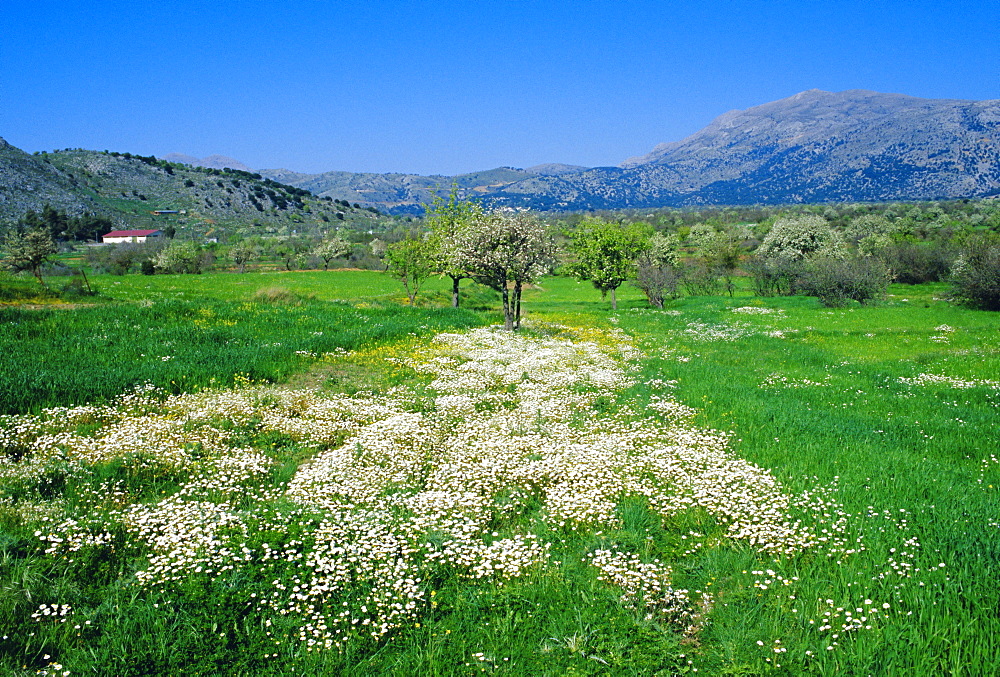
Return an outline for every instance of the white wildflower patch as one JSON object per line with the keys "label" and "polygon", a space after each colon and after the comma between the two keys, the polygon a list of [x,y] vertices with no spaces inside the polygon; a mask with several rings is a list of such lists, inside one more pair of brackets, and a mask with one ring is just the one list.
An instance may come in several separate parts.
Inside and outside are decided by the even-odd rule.
{"label": "white wildflower patch", "polygon": [[708,323],[695,321],[688,323],[684,329],[679,332],[682,336],[692,340],[701,342],[734,341],[757,334],[759,330],[756,326],[746,323]]}
{"label": "white wildflower patch", "polygon": [[[133,464],[136,473],[171,473],[181,488],[158,500],[133,501],[126,486],[109,481],[93,492],[87,517],[50,519],[36,534],[52,554],[73,555],[84,549],[131,549],[144,555],[148,564],[135,574],[138,585],[163,590],[245,574],[269,581],[269,594],[245,602],[267,616],[296,618],[296,637],[311,650],[338,648],[359,637],[378,638],[419,620],[431,605],[433,581],[450,576],[499,585],[560,564],[551,559],[552,544],[530,531],[525,514],[561,532],[621,527],[620,506],[624,500],[640,500],[662,521],[692,510],[711,518],[719,528],[714,542],[740,542],[772,556],[814,547],[848,553],[844,522],[824,520],[832,511],[828,496],[790,495],[768,471],[734,456],[728,434],[694,426],[695,411],[662,394],[675,384],[663,381],[645,407],[608,408],[634,380],[628,364],[638,354],[625,333],[614,330],[600,342],[526,336],[482,328],[462,334],[444,334],[404,364],[430,378],[428,398],[397,390],[386,396],[363,394],[351,397],[262,386],[170,396],[145,388],[106,408],[56,410],[0,420],[0,439],[6,449],[0,479],[43,478],[54,469],[86,474],[93,465],[112,461]],[[670,569],[630,553],[601,549],[589,555],[603,582],[622,590],[622,601],[648,618],[690,627],[694,613],[686,592],[670,587]],[[238,441],[237,430],[288,442],[311,454],[283,487],[268,482],[274,460]],[[689,330],[724,341],[751,330],[745,326],[689,326]],[[689,553],[709,545],[701,534],[690,532]]]}
{"label": "white wildflower patch", "polygon": [[960,389],[966,389],[984,387],[995,389],[1000,389],[1000,381],[981,379],[964,379],[942,375],[938,375],[926,373],[921,373],[914,377],[901,377],[897,380],[904,385],[923,387],[944,387]]}
{"label": "white wildflower patch", "polygon": [[687,626],[692,624],[695,616],[687,591],[670,587],[670,569],[658,561],[644,562],[635,554],[599,549],[589,554],[589,563],[600,571],[598,579],[623,590],[620,599],[626,607],[643,613],[645,620],[659,620]]}
{"label": "white wildflower patch", "polygon": [[780,309],[768,308],[756,306],[744,306],[742,307],[732,308],[731,312],[739,314],[754,315],[784,315],[784,310]]}
{"label": "white wildflower patch", "polygon": [[825,387],[829,386],[832,376],[828,374],[820,381],[816,381],[806,378],[800,378],[796,379],[788,376],[776,373],[772,373],[765,378],[761,383],[759,387],[763,389],[768,389],[775,390],[787,388],[798,388]]}

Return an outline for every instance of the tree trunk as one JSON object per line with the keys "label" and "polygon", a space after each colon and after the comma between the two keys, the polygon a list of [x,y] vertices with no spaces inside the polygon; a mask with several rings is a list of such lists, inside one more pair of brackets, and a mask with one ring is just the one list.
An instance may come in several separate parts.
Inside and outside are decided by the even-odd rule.
{"label": "tree trunk", "polygon": [[520,281],[515,284],[515,329],[520,329],[521,307],[521,299],[522,285]]}
{"label": "tree trunk", "polygon": [[451,276],[453,282],[452,295],[452,308],[459,308],[459,283],[461,278],[455,276]]}
{"label": "tree trunk", "polygon": [[610,290],[611,298],[612,311],[617,311],[616,288],[613,288]]}
{"label": "tree trunk", "polygon": [[503,303],[503,309],[505,321],[504,328],[505,330],[514,332],[513,309],[510,296],[510,293],[505,284],[502,291]]}

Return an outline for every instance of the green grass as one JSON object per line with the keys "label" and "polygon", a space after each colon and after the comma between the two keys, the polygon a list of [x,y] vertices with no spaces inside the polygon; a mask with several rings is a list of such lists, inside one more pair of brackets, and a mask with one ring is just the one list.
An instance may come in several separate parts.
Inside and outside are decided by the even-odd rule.
{"label": "green grass", "polygon": [[367,304],[363,307],[320,301],[285,304],[279,303],[196,300],[164,300],[147,305],[109,304],[74,309],[30,310],[0,306],[0,354],[6,355],[0,365],[0,413],[19,413],[49,406],[70,405],[109,400],[139,384],[150,383],[176,393],[202,387],[232,384],[236,376],[256,381],[277,381],[309,368],[315,357],[338,349],[351,350],[417,335],[474,326],[483,320],[469,311],[446,308],[414,308]]}
{"label": "green grass", "polygon": [[[234,273],[208,273],[200,275],[156,275],[152,276],[132,275],[93,275],[92,280],[105,296],[120,301],[186,299],[249,300],[260,290],[282,288],[298,295],[322,301],[389,301],[406,304],[407,297],[400,283],[384,272],[360,270],[337,270],[324,271],[281,271]],[[450,280],[432,276],[425,282],[417,299],[419,304],[428,302],[428,297],[440,301],[445,291],[450,290]],[[464,281],[463,288],[474,286],[468,281]]]}
{"label": "green grass", "polygon": [[[836,484],[835,499],[850,516],[852,535],[862,538],[866,551],[834,561],[808,561],[807,557],[752,565],[794,572],[800,579],[794,590],[802,608],[828,598],[849,609],[868,599],[891,602],[895,613],[875,630],[855,632],[829,653],[815,643],[815,633],[792,614],[786,601],[744,595],[748,562],[707,555],[702,566],[720,581],[732,581],[733,602],[716,610],[702,659],[711,675],[736,669],[751,658],[752,639],[810,647],[820,658],[784,657],[791,674],[992,674],[1000,670],[1000,621],[994,612],[1000,600],[994,581],[1000,573],[996,464],[989,465],[985,481],[981,461],[996,452],[1000,393],[994,387],[912,386],[899,381],[925,372],[967,380],[995,380],[1000,362],[996,341],[1000,321],[995,314],[958,309],[934,299],[934,290],[895,287],[895,297],[882,306],[829,310],[808,299],[684,299],[674,304],[675,316],[638,310],[618,314],[620,325],[640,338],[651,358],[643,364],[644,377],[677,381],[675,396],[699,410],[704,424],[734,432],[738,455],[771,470],[791,488],[805,489],[817,482]],[[754,333],[731,341],[700,341],[686,331],[692,322],[713,325],[742,323]],[[878,574],[893,571],[887,563],[911,536],[921,544],[908,559],[915,572],[910,577]],[[784,311],[783,315],[742,315],[727,309],[749,303]],[[627,397],[641,399],[647,395],[639,385]],[[764,335],[778,329],[784,338]]]}
{"label": "green grass", "polygon": [[[982,463],[998,448],[1000,391],[990,386],[914,385],[901,380],[932,373],[966,381],[1000,380],[1000,317],[940,302],[941,286],[893,287],[886,303],[830,310],[807,298],[681,298],[662,311],[650,310],[638,290],[621,287],[618,314],[587,283],[552,277],[525,293],[524,308],[529,319],[621,327],[644,351],[637,384],[603,407],[642,407],[658,389],[647,381],[676,382],[669,392],[698,411],[699,424],[732,432],[735,454],[768,469],[793,493],[824,486],[864,550],[841,556],[764,556],[744,547],[715,547],[684,557],[678,535],[696,528],[710,535],[714,526],[697,513],[658,526],[640,502],[622,504],[623,530],[609,534],[548,534],[563,566],[502,588],[456,580],[442,581],[434,609],[418,627],[408,627],[380,643],[362,642],[344,652],[306,653],[296,641],[271,645],[259,618],[242,614],[249,595],[269,588],[269,579],[235,575],[213,585],[192,583],[176,595],[140,594],[127,583],[137,559],[90,560],[69,564],[40,554],[30,524],[6,522],[0,537],[0,620],[10,619],[0,646],[0,665],[12,675],[46,667],[48,653],[78,674],[303,675],[678,675],[692,668],[709,675],[980,675],[1000,673],[1000,463]],[[358,270],[237,275],[100,277],[93,281],[113,304],[57,312],[0,308],[0,411],[13,412],[110,398],[145,380],[180,391],[231,381],[236,373],[279,382],[309,369],[314,361],[295,352],[319,353],[381,344],[497,320],[494,304],[488,313],[400,307],[400,285],[383,274]],[[578,561],[607,538],[672,563],[675,586],[715,592],[716,604],[695,641],[636,617]],[[274,455],[278,486],[309,452],[285,438],[258,436],[249,430],[236,430],[236,440]],[[865,608],[865,599],[891,609],[860,630],[833,636],[810,622],[838,609]],[[77,629],[26,620],[38,604],[68,600],[93,624]],[[251,301],[260,291],[278,286],[304,301],[286,306]],[[89,486],[129,477],[127,468],[95,467]],[[132,490],[152,496],[173,490],[169,477],[156,484],[136,480]],[[442,306],[448,301],[446,280],[431,280],[426,298]],[[72,505],[84,486],[56,490]],[[771,309],[771,314],[733,313],[744,305]],[[403,383],[412,373],[384,373],[386,382]],[[496,303],[489,294],[474,291],[477,307]],[[350,391],[351,372],[331,385]],[[779,575],[792,583],[754,587]],[[711,329],[733,340],[702,340]],[[901,576],[890,562],[911,568]]]}

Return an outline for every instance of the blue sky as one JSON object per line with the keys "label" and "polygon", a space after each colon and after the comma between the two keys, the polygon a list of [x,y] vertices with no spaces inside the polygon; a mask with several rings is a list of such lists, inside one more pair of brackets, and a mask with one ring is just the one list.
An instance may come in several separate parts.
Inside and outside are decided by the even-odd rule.
{"label": "blue sky", "polygon": [[308,172],[332,170],[453,174],[506,165],[524,167],[549,161],[590,166],[613,165],[696,131],[727,110],[750,107],[813,88],[835,91],[859,88],[931,98],[1000,99],[1000,41],[996,36],[1000,0],[841,2],[754,0],[686,2],[607,0],[478,2],[289,0],[281,1],[68,2],[3,0],[0,11],[0,137],[29,152],[69,147],[151,154],[229,155],[255,168],[284,168]]}

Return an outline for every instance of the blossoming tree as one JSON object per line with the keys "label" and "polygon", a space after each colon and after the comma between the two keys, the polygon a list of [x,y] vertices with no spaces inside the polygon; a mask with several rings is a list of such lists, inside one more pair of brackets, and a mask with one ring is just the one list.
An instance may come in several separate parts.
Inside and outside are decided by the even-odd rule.
{"label": "blossoming tree", "polygon": [[520,327],[520,306],[523,287],[549,271],[555,259],[557,246],[549,233],[548,227],[533,214],[525,212],[495,210],[478,214],[460,231],[450,243],[442,243],[449,251],[448,258],[452,266],[466,270],[476,280],[500,292],[502,296],[506,331],[513,331]]}

